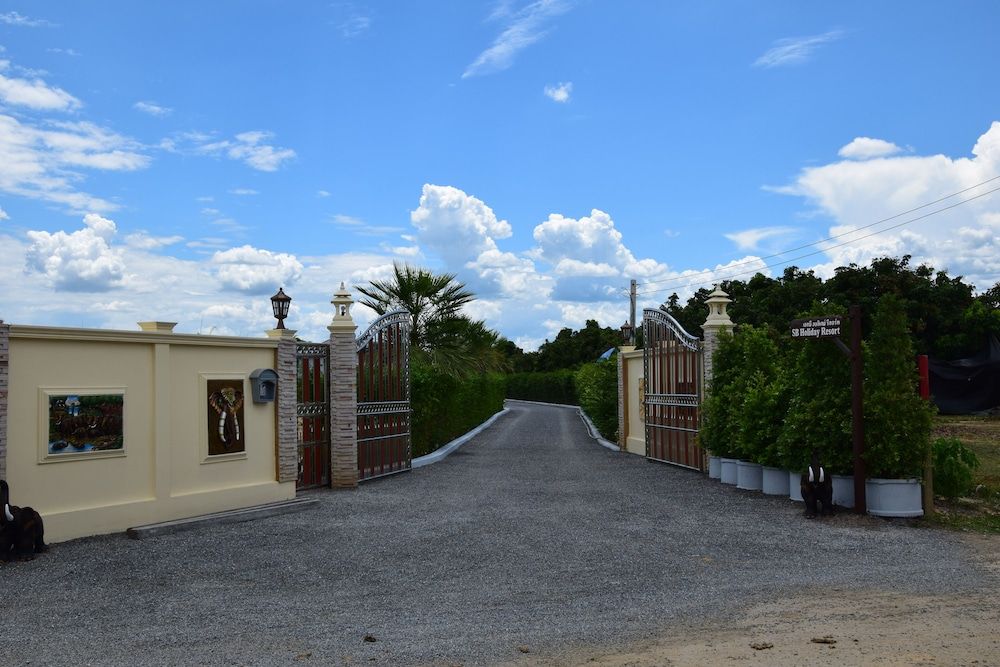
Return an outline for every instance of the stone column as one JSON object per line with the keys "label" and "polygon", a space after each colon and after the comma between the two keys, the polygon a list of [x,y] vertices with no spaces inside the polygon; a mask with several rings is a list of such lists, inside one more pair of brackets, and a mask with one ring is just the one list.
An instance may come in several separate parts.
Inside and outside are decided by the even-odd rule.
{"label": "stone column", "polygon": [[0,479],[7,479],[6,463],[7,443],[7,421],[9,378],[9,345],[10,325],[0,320]]}
{"label": "stone column", "polygon": [[278,341],[275,358],[276,372],[278,376],[277,394],[275,398],[277,449],[277,482],[296,482],[298,478],[297,392],[297,368],[295,330],[285,329],[274,329],[267,332],[267,336]]}
{"label": "stone column", "polygon": [[706,301],[709,307],[709,315],[702,327],[704,333],[703,346],[704,396],[707,396],[710,381],[712,377],[712,358],[718,346],[718,339],[720,332],[725,331],[731,332],[735,325],[730,318],[727,312],[728,305],[733,302],[726,293],[717,286]]}
{"label": "stone column", "polygon": [[327,328],[330,332],[330,385],[331,485],[335,488],[356,488],[358,484],[357,417],[357,349],[355,339],[356,326],[350,313],[353,300],[342,282],[331,302],[334,306],[334,318]]}

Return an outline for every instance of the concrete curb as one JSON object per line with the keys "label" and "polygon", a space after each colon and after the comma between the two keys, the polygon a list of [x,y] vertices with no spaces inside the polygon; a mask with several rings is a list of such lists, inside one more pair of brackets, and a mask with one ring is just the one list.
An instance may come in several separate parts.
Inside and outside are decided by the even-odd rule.
{"label": "concrete curb", "polygon": [[570,409],[575,409],[587,427],[589,435],[596,440],[598,444],[612,451],[622,451],[618,445],[607,440],[602,437],[597,429],[581,407],[572,405],[550,403],[535,401],[529,401],[518,399],[506,399],[510,402],[516,402],[554,407],[558,407]]}
{"label": "concrete curb", "polygon": [[509,408],[504,407],[500,412],[496,413],[484,422],[468,432],[429,454],[411,460],[411,467],[414,469],[436,463],[442,460],[469,440],[480,433],[488,427],[497,419],[501,416],[509,412]]}
{"label": "concrete curb", "polygon": [[126,533],[129,538],[136,539],[141,539],[174,533],[210,525],[236,523],[309,509],[318,504],[318,498],[297,498],[296,499],[263,505],[215,513],[194,517],[129,528]]}

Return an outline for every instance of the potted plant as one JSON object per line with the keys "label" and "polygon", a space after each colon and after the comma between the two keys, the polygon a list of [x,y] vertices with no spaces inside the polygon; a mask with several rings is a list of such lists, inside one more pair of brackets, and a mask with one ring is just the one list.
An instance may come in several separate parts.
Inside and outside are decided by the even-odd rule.
{"label": "potted plant", "polygon": [[736,484],[736,462],[737,416],[736,407],[737,393],[735,382],[739,367],[739,347],[733,336],[725,331],[719,335],[718,346],[713,357],[713,371],[706,400],[700,436],[710,454],[710,470],[713,457],[717,458],[721,482],[728,484]]}
{"label": "potted plant", "polygon": [[865,360],[864,412],[865,422],[865,459],[868,475],[866,486],[868,512],[874,515],[890,517],[914,517],[923,515],[920,477],[930,449],[933,407],[918,395],[918,379],[908,324],[903,306],[894,295],[888,294],[880,299],[874,316],[872,333],[864,348]]}
{"label": "potted plant", "polygon": [[[779,349],[772,330],[743,326],[738,335],[742,352],[742,361],[738,383],[738,391],[740,399],[738,414],[739,423],[738,446],[740,461],[737,466],[737,488],[751,490],[763,490],[764,465],[771,467],[777,462],[777,442],[782,428],[787,402],[781,369]],[[783,492],[787,494],[787,476],[782,475],[785,483]]]}

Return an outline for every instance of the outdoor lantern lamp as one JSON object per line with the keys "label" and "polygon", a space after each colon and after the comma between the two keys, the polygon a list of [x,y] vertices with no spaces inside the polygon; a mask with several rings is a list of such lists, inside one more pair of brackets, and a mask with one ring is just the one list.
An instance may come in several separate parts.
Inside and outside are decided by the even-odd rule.
{"label": "outdoor lantern lamp", "polygon": [[625,321],[625,323],[620,327],[622,334],[622,340],[625,345],[631,345],[633,342],[634,327],[630,323],[629,321]]}
{"label": "outdoor lantern lamp", "polygon": [[284,320],[288,315],[290,303],[292,299],[283,292],[283,288],[279,288],[279,292],[270,298],[274,316],[278,321],[276,329],[285,329]]}

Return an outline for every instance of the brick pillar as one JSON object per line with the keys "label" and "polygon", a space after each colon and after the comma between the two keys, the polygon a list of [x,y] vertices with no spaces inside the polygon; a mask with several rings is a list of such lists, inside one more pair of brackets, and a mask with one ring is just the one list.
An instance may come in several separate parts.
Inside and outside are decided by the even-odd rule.
{"label": "brick pillar", "polygon": [[358,484],[357,415],[357,348],[355,340],[356,325],[350,313],[350,307],[353,302],[343,283],[332,299],[335,311],[332,323],[327,327],[330,332],[330,399],[331,485],[335,488],[356,488]]}
{"label": "brick pillar", "polygon": [[279,340],[276,352],[276,371],[278,375],[276,402],[277,460],[277,481],[282,482],[296,482],[298,478],[297,394],[297,372],[295,330],[285,329],[275,329],[267,332],[268,337]]}
{"label": "brick pillar", "polygon": [[6,461],[7,445],[7,414],[9,382],[9,343],[10,325],[0,320],[0,479],[7,479]]}

